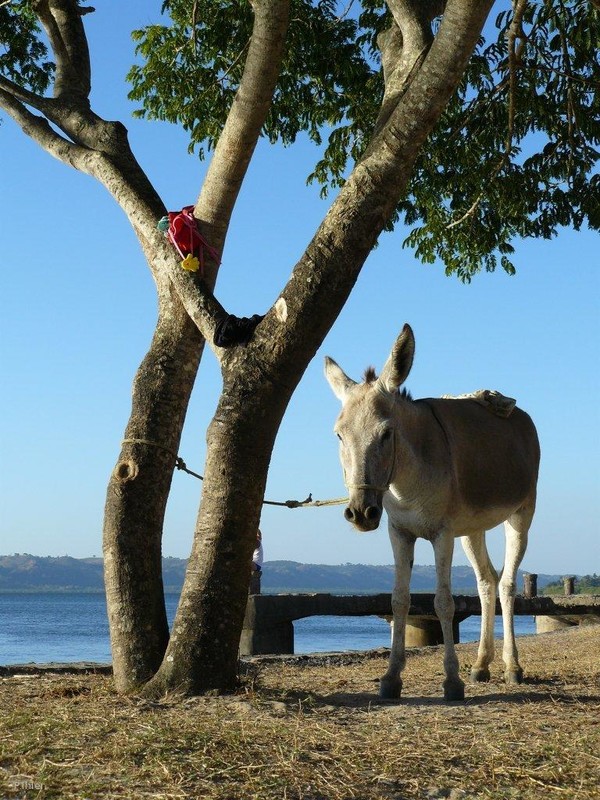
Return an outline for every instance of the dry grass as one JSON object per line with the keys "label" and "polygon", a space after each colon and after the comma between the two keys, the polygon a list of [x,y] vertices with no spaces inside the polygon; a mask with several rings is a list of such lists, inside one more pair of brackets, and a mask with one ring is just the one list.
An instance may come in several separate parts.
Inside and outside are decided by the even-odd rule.
{"label": "dry grass", "polygon": [[[0,680],[0,800],[7,798],[206,798],[210,800],[344,800],[357,799],[405,800],[494,798],[591,800],[600,797],[600,625],[520,639],[520,651],[527,678],[521,687],[506,687],[501,680],[502,661],[497,661],[490,684],[467,687],[467,702],[446,704],[439,698],[442,673],[440,648],[412,652],[405,673],[405,698],[399,703],[381,703],[376,699],[377,679],[386,667],[382,657],[371,656],[351,665],[262,663],[235,696],[195,698],[183,701],[171,697],[157,703],[115,696],[110,678],[96,675],[11,677]],[[475,655],[475,645],[460,645],[459,654],[465,674]]]}

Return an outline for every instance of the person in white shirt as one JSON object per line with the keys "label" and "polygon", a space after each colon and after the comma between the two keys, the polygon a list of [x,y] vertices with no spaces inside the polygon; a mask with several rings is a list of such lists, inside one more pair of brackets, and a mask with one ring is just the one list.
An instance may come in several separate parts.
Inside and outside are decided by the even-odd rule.
{"label": "person in white shirt", "polygon": [[261,578],[264,554],[263,555],[262,536],[260,529],[257,532],[257,537],[256,546],[252,558],[252,567],[250,585],[250,594],[260,594],[261,590]]}

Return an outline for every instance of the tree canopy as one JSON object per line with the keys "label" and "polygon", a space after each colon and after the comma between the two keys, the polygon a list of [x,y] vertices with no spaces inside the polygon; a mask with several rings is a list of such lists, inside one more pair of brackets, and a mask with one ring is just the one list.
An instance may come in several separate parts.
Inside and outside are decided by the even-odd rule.
{"label": "tree canopy", "polygon": [[[406,240],[423,262],[443,261],[446,271],[467,280],[480,269],[494,270],[498,264],[509,273],[514,271],[512,240],[516,237],[552,237],[560,226],[600,228],[600,177],[597,170],[600,139],[600,52],[600,11],[585,0],[555,0],[551,2],[521,2],[500,11],[482,37],[457,92],[424,148],[396,216],[413,228]],[[320,182],[324,191],[343,185],[350,162],[359,158],[377,118],[384,88],[377,38],[390,24],[390,13],[383,0],[364,0],[358,13],[333,1],[294,0],[285,57],[272,108],[262,134],[288,146],[304,130],[318,146],[326,137],[326,145],[309,179]],[[133,33],[142,62],[130,70],[131,98],[143,104],[136,114],[182,124],[190,135],[190,145],[202,157],[215,143],[240,80],[252,17],[250,3],[206,0],[190,5],[182,0],[169,0],[162,5],[169,18],[168,24],[148,26]]]}
{"label": "tree canopy", "polygon": [[[600,177],[597,170],[600,140],[600,54],[600,9],[586,0],[535,1],[501,9],[480,40],[460,86],[419,159],[394,221],[402,220],[412,228],[405,241],[426,264],[439,259],[447,271],[466,281],[481,269],[514,271],[512,240],[518,237],[553,237],[560,226],[600,228]],[[262,134],[271,142],[292,145],[301,132],[322,148],[308,180],[320,182],[323,194],[342,185],[351,163],[360,157],[378,114],[384,89],[381,55],[376,40],[389,25],[390,12],[384,0],[364,0],[358,9],[332,0],[293,0],[289,31],[281,72]],[[164,0],[165,23],[132,31],[139,62],[129,70],[130,98],[140,104],[135,115],[180,124],[189,133],[190,147],[202,158],[215,146],[240,82],[254,18],[251,3],[228,0]],[[45,91],[54,69],[29,0],[20,0],[0,6],[0,73],[21,86],[37,93]]]}

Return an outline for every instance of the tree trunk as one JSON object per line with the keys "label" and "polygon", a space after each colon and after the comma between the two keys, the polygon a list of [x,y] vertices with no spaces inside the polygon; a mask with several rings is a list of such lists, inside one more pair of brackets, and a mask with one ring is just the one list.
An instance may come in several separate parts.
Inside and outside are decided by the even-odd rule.
{"label": "tree trunk", "polygon": [[[371,143],[349,178],[281,295],[288,311],[284,316],[271,309],[247,348],[216,352],[222,364],[225,388],[209,433],[209,456],[194,545],[172,637],[149,692],[182,687],[186,691],[231,687],[234,682],[237,646],[246,600],[251,557],[273,441],[288,401],[306,367],[345,302],[367,256],[401,196],[417,154],[459,81],[493,0],[388,0],[392,35],[381,37],[386,88],[385,105]],[[35,5],[57,63],[53,98],[39,96],[4,78],[0,92],[0,102],[21,128],[56,158],[97,178],[108,188],[127,215],[141,243],[156,281],[159,297],[159,321],[153,343],[135,380],[131,418],[107,495],[105,536],[106,578],[117,687],[124,691],[146,681],[158,665],[168,637],[160,568],[163,517],[185,413],[203,346],[196,328],[211,341],[224,311],[212,293],[217,265],[211,265],[205,280],[183,272],[155,225],[165,208],[129,149],[125,127],[99,118],[89,107],[90,73],[87,44],[78,4],[72,0],[53,0]],[[221,250],[237,194],[263,124],[278,77],[288,21],[289,0],[253,0],[254,22],[244,73],[194,214],[213,245]],[[443,9],[443,18],[433,42],[429,22]]]}
{"label": "tree trunk", "polygon": [[208,431],[208,457],[205,467],[204,486],[192,550],[184,585],[165,658],[157,675],[142,691],[146,696],[158,696],[169,689],[191,694],[211,689],[229,690],[234,688],[237,678],[237,656],[240,634],[247,602],[252,553],[255,545],[270,456],[278,427],[293,389],[276,387],[245,359],[239,359],[240,372],[225,388]]}
{"label": "tree trunk", "polygon": [[[152,677],[162,659],[169,636],[164,605],[161,563],[162,528],[173,468],[189,400],[204,345],[195,325],[176,297],[164,267],[171,268],[175,254],[156,243],[156,208],[140,220],[139,186],[145,186],[132,153],[123,147],[125,158],[113,172],[113,161],[98,176],[125,210],[137,232],[156,280],[162,312],[150,350],[139,370],[134,385],[132,415],[124,438],[142,440],[124,445],[109,484],[105,514],[105,574],[115,680],[118,690],[126,693]],[[269,110],[283,54],[289,15],[289,0],[259,0],[253,3],[255,18],[242,79],[195,207],[195,215],[204,235],[218,251],[222,251],[230,218],[260,132]],[[219,265],[208,262],[202,289],[214,290]],[[186,277],[178,266],[171,276],[174,285],[186,285]],[[213,298],[213,316],[223,312]],[[123,192],[125,182],[134,190],[129,193]]]}
{"label": "tree trunk", "polygon": [[149,351],[139,369],[134,382],[131,413],[120,455],[108,485],[104,522],[104,571],[115,681],[118,691],[127,691],[146,682],[155,672],[162,660],[169,636],[162,583],[161,546],[164,516],[186,411],[202,351],[203,339],[178,303],[178,308],[160,318]]}

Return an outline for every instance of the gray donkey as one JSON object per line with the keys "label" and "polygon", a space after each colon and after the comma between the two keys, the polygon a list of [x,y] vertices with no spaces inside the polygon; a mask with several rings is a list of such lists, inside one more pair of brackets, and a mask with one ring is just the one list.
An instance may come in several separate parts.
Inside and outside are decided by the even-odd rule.
{"label": "gray donkey", "polygon": [[[450,583],[454,538],[459,537],[476,574],[482,612],[481,635],[477,660],[470,675],[473,681],[489,681],[489,666],[494,657],[493,625],[498,584],[503,617],[505,678],[508,683],[521,683],[523,673],[515,644],[513,611],[517,570],[523,557],[534,511],[540,451],[535,427],[526,412],[516,408],[502,418],[475,399],[412,399],[406,391],[399,392],[412,367],[415,346],[412,329],[405,324],[379,377],[369,368],[362,383],[355,383],[331,358],[326,358],[326,378],[343,405],[334,429],[340,441],[340,456],[350,500],[343,515],[360,531],[376,530],[385,507],[395,563],[395,584],[392,597],[393,631],[389,668],[379,684],[381,698],[400,698],[402,687],[401,673],[405,665],[405,626],[410,603],[409,585],[416,537],[430,540],[434,550],[437,580],[435,609],[443,630],[445,680],[443,686],[445,700],[460,700],[465,697],[453,640],[454,603]],[[500,579],[490,560],[485,543],[486,531],[505,521],[506,550],[504,566]]]}

